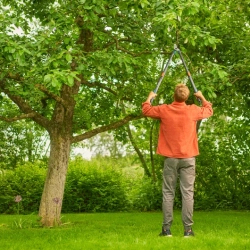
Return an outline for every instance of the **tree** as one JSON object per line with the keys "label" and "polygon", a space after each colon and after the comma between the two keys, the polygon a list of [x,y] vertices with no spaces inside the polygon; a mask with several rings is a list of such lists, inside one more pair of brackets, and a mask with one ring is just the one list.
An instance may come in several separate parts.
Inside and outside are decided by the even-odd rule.
{"label": "tree", "polygon": [[[211,5],[202,1],[163,1],[155,0],[150,2],[146,0],[134,1],[99,0],[51,1],[45,1],[32,0],[23,2],[10,0],[1,6],[0,18],[2,25],[0,36],[1,65],[0,88],[3,98],[11,99],[14,112],[7,117],[0,117],[5,121],[13,121],[23,119],[29,119],[34,121],[48,132],[50,139],[50,153],[48,165],[48,171],[40,206],[39,214],[43,225],[50,226],[59,223],[71,145],[94,136],[98,133],[118,128],[132,121],[142,118],[140,109],[141,103],[152,88],[152,84],[159,75],[159,64],[167,58],[172,51],[174,43],[183,44],[182,50],[185,55],[188,51],[191,55],[190,59],[193,63],[192,70],[196,76],[198,86],[202,87],[203,78],[198,76],[204,75],[208,78],[215,74],[220,79],[225,77],[223,69],[214,60],[213,54],[217,44],[221,40],[210,34],[209,24],[216,19],[210,11]],[[185,80],[186,74],[180,71],[177,63],[169,78],[173,83],[162,88],[160,95],[165,91],[169,91],[177,80]],[[212,97],[218,86],[218,81],[213,80],[206,84],[203,90],[208,92]],[[204,51],[210,51],[207,55],[203,56]],[[210,72],[216,66],[215,71]]]}
{"label": "tree", "polygon": [[0,169],[15,169],[18,164],[22,164],[27,161],[34,162],[38,160],[47,161],[47,156],[49,145],[48,139],[45,133],[32,122],[26,122],[22,120],[14,123],[8,123],[0,121],[0,139],[1,137],[0,146],[0,163],[1,161]]}

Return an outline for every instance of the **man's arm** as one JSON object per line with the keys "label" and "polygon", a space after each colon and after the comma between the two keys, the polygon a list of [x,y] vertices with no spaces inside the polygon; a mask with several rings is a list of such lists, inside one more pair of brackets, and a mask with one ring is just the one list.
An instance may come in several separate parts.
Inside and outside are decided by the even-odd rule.
{"label": "man's arm", "polygon": [[157,96],[157,94],[156,94],[152,91],[151,91],[148,96],[145,102],[143,103],[142,104],[142,113],[146,116],[153,118],[157,118],[157,119],[161,118],[159,116],[159,106],[151,106],[151,100]]}
{"label": "man's arm", "polygon": [[206,100],[206,99],[203,95],[201,91],[199,91],[193,94],[197,97],[197,98],[201,100],[202,103],[202,107],[200,107],[199,118],[197,119],[202,119],[207,118],[213,115],[213,113],[212,104]]}

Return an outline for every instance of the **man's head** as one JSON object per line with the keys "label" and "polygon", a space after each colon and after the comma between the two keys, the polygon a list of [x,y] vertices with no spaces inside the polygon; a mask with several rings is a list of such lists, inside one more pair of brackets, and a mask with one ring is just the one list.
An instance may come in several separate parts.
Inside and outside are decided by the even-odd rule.
{"label": "man's head", "polygon": [[187,86],[183,84],[177,84],[175,88],[174,95],[174,100],[177,102],[184,102],[188,99],[190,92]]}

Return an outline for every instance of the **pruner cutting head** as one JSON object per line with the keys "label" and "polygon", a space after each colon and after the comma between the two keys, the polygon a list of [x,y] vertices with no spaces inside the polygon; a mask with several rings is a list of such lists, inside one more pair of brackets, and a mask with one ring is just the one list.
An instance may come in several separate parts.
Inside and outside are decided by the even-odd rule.
{"label": "pruner cutting head", "polygon": [[178,47],[175,43],[174,45],[174,49],[177,50],[178,48]]}
{"label": "pruner cutting head", "polygon": [[174,46],[174,51],[175,55],[177,52],[178,54],[180,50],[179,50],[177,45],[175,43]]}

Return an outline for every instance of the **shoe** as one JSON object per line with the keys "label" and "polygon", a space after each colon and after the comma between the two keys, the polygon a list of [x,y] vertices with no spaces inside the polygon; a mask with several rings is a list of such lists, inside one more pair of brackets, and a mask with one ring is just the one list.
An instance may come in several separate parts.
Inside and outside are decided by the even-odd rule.
{"label": "shoe", "polygon": [[184,237],[189,237],[194,236],[194,233],[192,229],[191,229],[187,231],[184,231]]}
{"label": "shoe", "polygon": [[159,236],[172,237],[172,235],[170,229],[164,230],[162,227],[162,231],[159,235]]}

